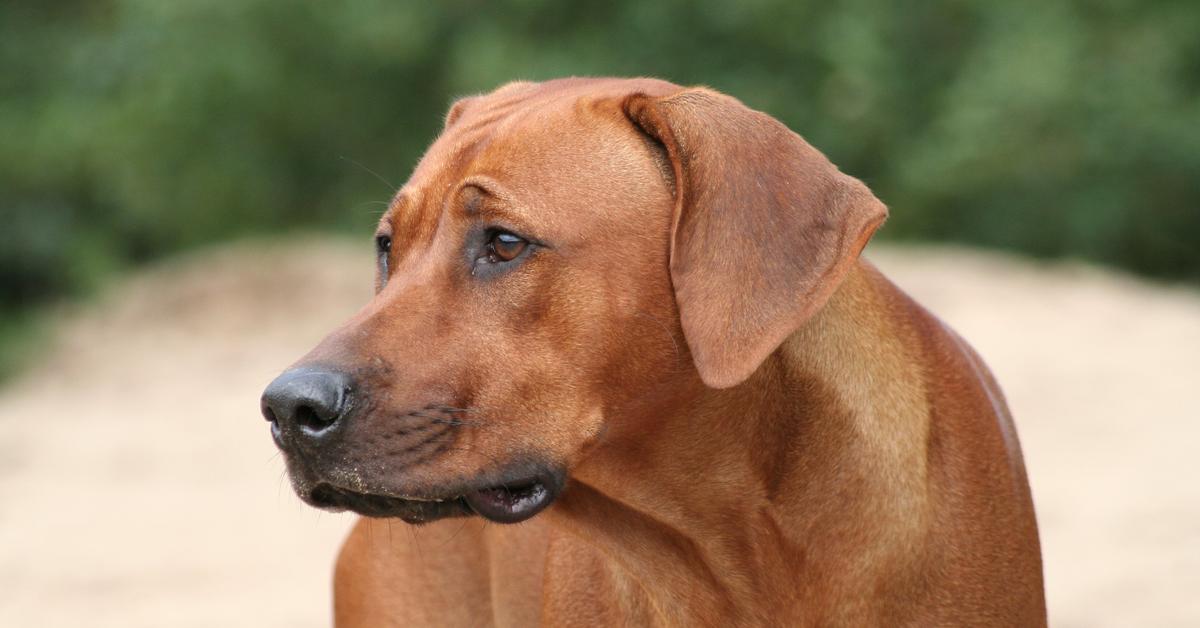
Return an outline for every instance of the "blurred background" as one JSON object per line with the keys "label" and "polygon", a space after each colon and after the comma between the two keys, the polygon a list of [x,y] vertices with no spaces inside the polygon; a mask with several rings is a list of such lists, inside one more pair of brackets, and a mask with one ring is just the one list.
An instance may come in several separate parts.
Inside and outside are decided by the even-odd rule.
{"label": "blurred background", "polygon": [[647,75],[717,88],[781,119],[875,191],[893,210],[868,256],[978,346],[1006,386],[1023,436],[1045,537],[1050,611],[1057,626],[1200,624],[1200,493],[1187,445],[1200,436],[1200,368],[1200,4],[1190,0],[1061,2],[707,1],[325,2],[104,0],[40,2],[15,0],[0,7],[0,625],[91,625],[321,625],[326,623],[328,565],[348,519],[309,512],[291,496],[256,409],[260,387],[371,295],[371,226],[437,131],[451,100],[514,80],[579,75]]}

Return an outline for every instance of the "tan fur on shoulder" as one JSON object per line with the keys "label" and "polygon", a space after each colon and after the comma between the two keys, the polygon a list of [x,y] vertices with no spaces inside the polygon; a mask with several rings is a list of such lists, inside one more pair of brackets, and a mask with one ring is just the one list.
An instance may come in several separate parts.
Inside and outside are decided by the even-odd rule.
{"label": "tan fur on shoulder", "polygon": [[[966,343],[858,256],[888,212],[874,194],[777,121],[717,92],[647,79],[566,79],[513,85],[455,103],[439,136],[381,221],[379,235],[386,238],[375,299],[297,364],[344,374],[352,401],[328,438],[280,436],[299,495],[320,506],[336,490],[353,504],[383,504],[422,524],[364,518],[349,537],[338,561],[335,581],[337,626],[556,626],[1044,626],[1040,541],[1015,429],[996,381]],[[466,517],[471,496],[525,476],[567,479],[553,503],[521,524],[497,525]],[[495,260],[496,233],[514,234],[527,244],[513,261]]]}

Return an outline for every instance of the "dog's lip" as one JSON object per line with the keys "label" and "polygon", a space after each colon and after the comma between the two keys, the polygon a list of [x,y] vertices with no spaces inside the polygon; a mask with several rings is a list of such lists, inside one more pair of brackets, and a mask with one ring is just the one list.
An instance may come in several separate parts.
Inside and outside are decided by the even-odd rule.
{"label": "dog's lip", "polygon": [[322,482],[315,485],[308,493],[308,502],[320,508],[334,510],[349,510],[364,516],[382,518],[399,518],[410,523],[423,523],[449,517],[469,516],[472,512],[463,498],[409,498],[342,488],[326,482]]}
{"label": "dog's lip", "polygon": [[396,517],[411,523],[422,523],[448,517],[477,515],[496,523],[515,523],[527,520],[542,511],[554,501],[562,484],[554,478],[539,475],[463,491],[459,494],[440,496],[374,493],[341,487],[328,482],[318,482],[308,492],[308,501],[317,507],[333,510],[348,510],[370,517]]}
{"label": "dog's lip", "polygon": [[471,510],[490,521],[498,523],[515,523],[529,519],[543,510],[554,501],[556,494],[552,484],[538,476],[501,485],[479,489],[465,494],[462,499]]}

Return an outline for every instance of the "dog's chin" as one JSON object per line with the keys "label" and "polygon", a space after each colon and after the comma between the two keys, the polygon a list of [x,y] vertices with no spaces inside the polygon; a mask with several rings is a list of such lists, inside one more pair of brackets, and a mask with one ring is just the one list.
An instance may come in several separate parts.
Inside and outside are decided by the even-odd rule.
{"label": "dog's chin", "polygon": [[351,511],[364,516],[380,518],[398,518],[410,524],[421,524],[447,518],[472,516],[477,515],[494,523],[517,523],[531,518],[553,503],[565,485],[565,473],[558,471],[544,471],[533,474],[517,476],[500,480],[484,480],[443,493],[440,497],[420,498],[363,492],[340,487],[325,481],[317,481],[308,488],[299,490],[301,498],[313,507],[333,511]]}

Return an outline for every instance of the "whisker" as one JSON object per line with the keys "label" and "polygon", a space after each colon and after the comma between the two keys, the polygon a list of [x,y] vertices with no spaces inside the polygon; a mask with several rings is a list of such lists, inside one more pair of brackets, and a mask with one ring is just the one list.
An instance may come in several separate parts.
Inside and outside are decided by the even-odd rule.
{"label": "whisker", "polygon": [[442,412],[454,414],[459,413],[475,413],[480,411],[479,408],[470,407],[462,408],[439,404],[432,404],[425,409],[435,409]]}
{"label": "whisker", "polygon": [[[470,427],[484,427],[483,422],[460,418],[457,418],[453,415],[459,415],[471,412],[477,412],[477,410],[472,408],[459,408],[438,404],[431,404],[419,411],[410,412],[408,416],[415,416],[427,419],[436,423],[449,425],[457,427],[461,426]],[[452,415],[450,418],[433,415],[429,412]]]}
{"label": "whisker", "polygon": [[278,481],[277,492],[277,501],[282,499],[282,484],[288,470],[283,469],[280,474]]}
{"label": "whisker", "polygon": [[363,207],[369,205],[379,205],[383,207],[383,209],[367,209],[363,211],[376,216],[380,216],[384,214],[390,206],[390,203],[383,201],[365,201],[354,205],[351,209],[354,211],[358,211],[363,210]]}
{"label": "whisker", "polygon": [[417,548],[418,559],[421,563],[425,563],[425,559],[422,546],[420,540],[420,536],[418,535],[414,526],[406,526],[411,539],[412,544]]}
{"label": "whisker", "polygon": [[634,310],[633,314],[647,318],[655,322],[664,332],[670,340],[675,353],[677,364],[682,358],[680,349],[674,335],[669,326],[657,317],[643,310]]}
{"label": "whisker", "polygon": [[481,428],[486,426],[477,421],[470,421],[458,419],[448,419],[419,412],[412,412],[407,416],[414,416],[427,419],[432,422],[438,424],[446,425],[454,427],[470,427]]}
{"label": "whisker", "polygon": [[465,528],[470,521],[469,519],[464,519],[462,525],[449,537],[443,541],[442,545],[443,547],[453,541]]}
{"label": "whisker", "polygon": [[388,181],[378,173],[357,161],[343,156],[339,156],[339,159],[349,162],[355,165],[374,176],[377,179],[386,185],[391,190],[395,190],[397,187]]}
{"label": "whisker", "polygon": [[486,426],[474,421],[466,421],[450,419],[444,419],[433,417],[428,417],[431,421],[435,423],[448,425],[456,427],[463,427],[484,428]]}

